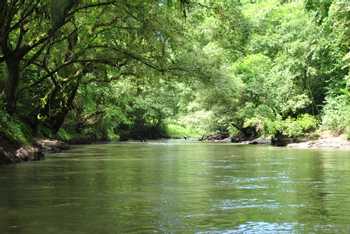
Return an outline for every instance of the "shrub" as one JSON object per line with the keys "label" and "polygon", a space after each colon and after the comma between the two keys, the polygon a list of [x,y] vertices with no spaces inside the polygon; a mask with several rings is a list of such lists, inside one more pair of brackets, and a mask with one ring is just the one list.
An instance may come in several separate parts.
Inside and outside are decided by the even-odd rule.
{"label": "shrub", "polygon": [[291,118],[288,118],[282,122],[281,127],[282,133],[287,136],[291,137],[295,137],[302,136],[315,130],[317,129],[318,123],[317,119],[315,117],[308,114],[303,114],[301,115],[295,119]]}
{"label": "shrub", "polygon": [[348,97],[344,95],[341,95],[337,96],[331,96],[326,98],[326,103],[323,110],[322,121],[322,129],[325,130],[329,130],[333,132],[334,133],[339,134],[344,133],[347,127],[350,122],[350,109]]}

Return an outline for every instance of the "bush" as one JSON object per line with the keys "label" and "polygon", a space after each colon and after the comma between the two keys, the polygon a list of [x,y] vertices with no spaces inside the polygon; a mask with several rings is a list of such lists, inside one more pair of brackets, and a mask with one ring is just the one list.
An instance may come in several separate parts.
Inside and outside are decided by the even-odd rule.
{"label": "bush", "polygon": [[313,116],[308,114],[303,114],[295,118],[289,117],[283,120],[279,117],[275,119],[266,118],[260,117],[262,118],[251,118],[246,122],[245,127],[254,127],[260,134],[265,135],[274,135],[280,133],[289,137],[296,137],[303,136],[316,130],[320,122]]}
{"label": "bush", "polygon": [[339,134],[344,133],[346,129],[350,122],[350,107],[348,97],[344,95],[340,95],[338,96],[331,96],[326,98],[326,103],[323,110],[322,123],[322,129],[324,130],[328,130],[334,133]]}
{"label": "bush", "polygon": [[295,119],[291,118],[284,120],[283,121],[281,125],[281,132],[285,135],[289,137],[295,137],[304,136],[304,135],[313,131],[317,129],[318,123],[317,119],[315,117],[308,114],[303,114],[301,115]]}

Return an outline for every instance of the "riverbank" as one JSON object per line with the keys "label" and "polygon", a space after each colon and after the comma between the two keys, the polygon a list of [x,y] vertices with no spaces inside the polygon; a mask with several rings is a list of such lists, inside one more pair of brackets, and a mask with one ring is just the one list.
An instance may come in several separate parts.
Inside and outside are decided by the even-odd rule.
{"label": "riverbank", "polygon": [[57,153],[70,148],[70,146],[65,142],[53,139],[34,139],[32,144],[28,145],[22,145],[16,142],[12,141],[5,137],[0,136],[0,164],[6,164],[17,163],[25,161],[36,161],[40,160],[44,158],[46,153]]}
{"label": "riverbank", "polygon": [[[24,161],[35,161],[43,159],[46,153],[56,153],[70,149],[71,144],[55,139],[44,139],[38,138],[33,140],[33,144],[29,145],[21,145],[10,141],[5,138],[0,136],[0,164],[5,164],[16,163]],[[350,150],[350,142],[344,135],[338,136],[333,136],[329,134],[322,134],[319,139],[287,144],[285,147],[299,149],[345,149]],[[211,137],[201,138],[198,141],[217,143],[228,143],[235,142],[229,137],[216,135]],[[262,137],[251,140],[241,141],[236,143],[244,145],[251,144],[255,145],[257,144],[274,145],[270,138],[265,138]]]}
{"label": "riverbank", "polygon": [[23,146],[10,141],[4,137],[0,137],[0,165],[3,164],[7,164],[16,163],[24,161],[35,161],[44,158],[44,154],[38,147],[30,145],[25,145]]}
{"label": "riverbank", "polygon": [[350,149],[350,142],[344,135],[336,136],[328,135],[324,135],[319,138],[320,139],[313,140],[297,143],[292,143],[287,145],[288,148],[309,149]]}
{"label": "riverbank", "polygon": [[300,149],[345,149],[350,150],[350,142],[345,135],[335,136],[327,132],[323,132],[318,139],[311,139],[306,137],[294,138],[290,138],[284,137],[286,138],[276,140],[269,137],[261,137],[251,140],[247,140],[235,141],[235,138],[229,137],[225,135],[216,134],[209,136],[203,137],[198,140],[204,142],[217,143],[236,143],[245,145],[250,144],[255,145],[259,144],[270,145],[281,147],[293,148]]}

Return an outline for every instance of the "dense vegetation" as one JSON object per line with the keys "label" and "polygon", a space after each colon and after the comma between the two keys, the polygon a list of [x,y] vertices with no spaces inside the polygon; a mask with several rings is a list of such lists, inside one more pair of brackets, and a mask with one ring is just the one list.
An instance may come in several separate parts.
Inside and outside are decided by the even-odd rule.
{"label": "dense vegetation", "polygon": [[350,57],[350,2],[342,0],[247,0],[226,1],[202,0],[116,1],[102,0],[72,1],[6,0],[0,2],[0,139],[19,144],[31,144],[34,137],[51,137],[73,142],[103,140],[195,136],[220,132],[243,139],[265,136],[312,137],[316,131],[327,130],[337,134],[350,132],[350,94],[348,89]]}

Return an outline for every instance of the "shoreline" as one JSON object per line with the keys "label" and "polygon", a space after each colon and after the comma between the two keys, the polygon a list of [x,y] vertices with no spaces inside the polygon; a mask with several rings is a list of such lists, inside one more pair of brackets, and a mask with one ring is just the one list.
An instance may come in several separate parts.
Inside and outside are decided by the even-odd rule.
{"label": "shoreline", "polygon": [[0,165],[13,164],[30,161],[38,161],[44,159],[47,153],[58,153],[64,150],[70,149],[72,147],[67,143],[54,139],[44,139],[34,138],[32,144],[24,145],[11,141],[6,138],[2,137],[0,140]]}
{"label": "shoreline", "polygon": [[199,140],[200,142],[209,143],[236,143],[240,145],[269,145],[277,147],[285,148],[298,149],[321,149],[346,150],[350,150],[350,140],[344,135],[335,136],[329,133],[325,132],[317,139],[313,139],[313,140],[305,138],[301,138],[297,139],[289,138],[283,139],[290,142],[282,145],[274,144],[271,138],[267,138],[261,137],[251,140],[247,140],[237,141],[231,142],[230,138],[205,140]]}
{"label": "shoreline", "polygon": [[297,143],[292,143],[287,145],[287,148],[300,149],[343,149],[350,150],[350,141],[346,139],[346,137],[342,135],[340,136],[321,136],[319,139],[315,140],[311,140],[303,142]]}
{"label": "shoreline", "polygon": [[[0,152],[5,156],[3,157],[6,160],[0,161],[0,165],[17,163],[29,161],[36,161],[41,160],[45,158],[46,154],[51,153],[58,153],[63,151],[68,150],[74,145],[81,145],[79,144],[69,143],[65,142],[55,139],[34,139],[34,143],[31,145],[14,147],[10,145],[6,146],[11,146],[7,149],[4,148],[4,144],[2,147],[0,145]],[[270,138],[259,138],[249,141],[233,142],[227,138],[220,140],[204,140],[198,139],[198,142],[205,143],[235,143],[238,145],[271,145],[277,147],[295,149],[319,149],[342,150],[350,150],[350,141],[346,139],[345,135],[338,136],[334,136],[326,134],[315,140],[311,140],[295,143],[290,143],[285,146],[277,146],[272,144]],[[97,141],[95,142],[89,142],[88,144],[97,143],[102,143]]]}

